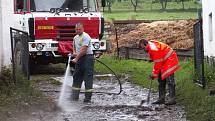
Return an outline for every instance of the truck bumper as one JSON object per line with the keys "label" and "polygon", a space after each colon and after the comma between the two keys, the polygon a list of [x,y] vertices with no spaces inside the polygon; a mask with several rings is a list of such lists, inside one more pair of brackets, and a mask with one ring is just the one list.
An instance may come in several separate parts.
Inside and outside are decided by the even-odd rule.
{"label": "truck bumper", "polygon": [[58,63],[64,63],[69,59],[66,57],[64,57],[60,55],[56,56],[56,54],[54,57],[53,53],[57,54],[57,50],[56,52],[46,51],[42,51],[44,52],[30,52],[30,62],[33,63],[38,64],[42,64],[55,63],[53,64]]}

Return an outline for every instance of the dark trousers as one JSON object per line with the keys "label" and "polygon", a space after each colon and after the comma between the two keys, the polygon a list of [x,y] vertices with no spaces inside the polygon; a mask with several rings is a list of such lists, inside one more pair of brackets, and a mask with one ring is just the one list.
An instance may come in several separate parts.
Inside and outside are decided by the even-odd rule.
{"label": "dark trousers", "polygon": [[83,81],[85,81],[85,99],[89,99],[90,100],[92,95],[93,83],[93,79],[94,63],[94,59],[93,55],[86,55],[82,57],[78,60],[78,61],[75,66],[75,70],[73,74],[73,78],[72,93],[72,98],[77,99],[79,98],[79,95],[81,87]]}
{"label": "dark trousers", "polygon": [[161,100],[165,100],[166,90],[166,82],[168,86],[168,91],[170,99],[174,99],[175,97],[175,84],[174,73],[170,75],[164,79],[162,81],[161,74],[160,72],[158,79],[159,87],[158,85],[159,93],[159,99]]}

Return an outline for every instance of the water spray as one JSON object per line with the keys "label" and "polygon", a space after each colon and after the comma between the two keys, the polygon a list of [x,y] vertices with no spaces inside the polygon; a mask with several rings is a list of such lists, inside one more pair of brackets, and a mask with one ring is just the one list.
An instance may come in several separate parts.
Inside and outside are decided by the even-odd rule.
{"label": "water spray", "polygon": [[[68,54],[68,62],[66,72],[64,77],[63,86],[62,86],[59,98],[59,103],[58,103],[59,105],[62,104],[63,100],[64,95],[65,97],[65,93],[67,82],[67,78],[69,74],[70,70],[70,64],[72,56],[72,54]],[[119,78],[113,70],[105,64],[99,60],[95,58],[93,59],[95,60],[103,65],[111,71],[116,78],[118,82],[119,86],[119,92],[112,92],[96,91],[91,92],[93,93],[102,94],[117,95],[121,94],[122,90],[122,84]],[[85,93],[85,91],[81,91],[80,93]],[[69,80],[72,81],[74,80]]]}
{"label": "water spray", "polygon": [[67,82],[67,78],[70,72],[70,63],[72,55],[71,53],[69,54],[68,55],[68,62],[65,74],[62,88],[61,89],[59,99],[58,105],[61,105],[63,102],[63,98],[64,100],[65,93]]}

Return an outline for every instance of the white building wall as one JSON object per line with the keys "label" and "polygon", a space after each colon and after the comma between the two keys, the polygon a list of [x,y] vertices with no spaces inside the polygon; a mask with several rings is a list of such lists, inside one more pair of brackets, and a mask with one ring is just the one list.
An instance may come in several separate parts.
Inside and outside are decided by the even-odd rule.
{"label": "white building wall", "polygon": [[[215,6],[215,0],[202,0],[202,5],[203,15],[202,13],[203,19],[203,31],[204,47],[205,56],[210,56],[208,57],[215,56],[215,9],[214,4]],[[208,15],[212,14],[212,20],[210,23],[210,16]],[[209,28],[212,27],[211,29]],[[212,26],[211,24],[212,22]],[[212,40],[211,38],[212,36]]]}
{"label": "white building wall", "polygon": [[11,47],[10,32],[10,28],[13,24],[13,0],[0,0],[0,62],[1,66],[3,65],[5,66],[9,66],[7,65],[11,64]]}
{"label": "white building wall", "polygon": [[1,69],[3,61],[3,56],[2,58],[3,54],[2,51],[3,53],[3,48],[2,50],[3,47],[2,34],[1,30],[2,32],[2,13],[1,4],[2,6],[1,2],[3,1],[0,0],[0,71],[1,73]]}

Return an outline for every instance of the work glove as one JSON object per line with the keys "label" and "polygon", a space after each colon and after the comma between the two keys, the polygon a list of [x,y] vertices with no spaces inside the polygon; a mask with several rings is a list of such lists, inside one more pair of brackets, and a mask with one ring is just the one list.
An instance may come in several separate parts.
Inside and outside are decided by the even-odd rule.
{"label": "work glove", "polygon": [[154,77],[151,75],[149,75],[149,79],[154,80]]}

